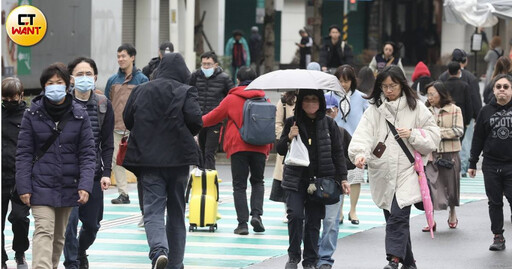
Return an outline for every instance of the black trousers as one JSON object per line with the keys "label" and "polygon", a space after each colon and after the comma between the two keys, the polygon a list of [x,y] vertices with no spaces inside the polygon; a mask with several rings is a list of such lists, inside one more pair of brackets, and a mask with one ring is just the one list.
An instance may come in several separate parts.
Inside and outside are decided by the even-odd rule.
{"label": "black trousers", "polygon": [[383,210],[386,222],[386,228],[385,243],[386,253],[388,257],[388,261],[392,256],[398,257],[404,265],[413,265],[415,264],[410,237],[410,216],[411,206],[407,206],[401,209],[400,208],[397,203],[396,196],[394,196],[392,202],[391,211]]}
{"label": "black trousers", "polygon": [[304,242],[303,262],[303,266],[310,265],[316,266],[318,259],[318,244],[321,222],[321,221],[325,216],[325,205],[314,201],[308,198],[309,195],[306,190],[308,185],[306,181],[304,184],[299,187],[299,191],[294,191],[286,190],[286,202],[288,223],[289,245],[288,251],[289,259],[300,260],[301,256],[301,243]]}
{"label": "black trousers", "polygon": [[202,153],[204,168],[209,169],[215,170],[215,157],[219,143],[220,131],[222,124],[220,124],[210,127],[202,128],[198,135],[199,145]]}
{"label": "black trousers", "polygon": [[509,163],[491,161],[485,158],[484,159],[482,165],[482,171],[483,171],[486,194],[488,198],[489,214],[491,222],[491,231],[495,234],[502,234],[503,232],[504,219],[503,212],[503,194],[506,197],[512,210],[512,165]]}
{"label": "black trousers", "polygon": [[249,214],[246,191],[247,187],[247,180],[250,172],[250,176],[249,180],[252,188],[250,200],[250,215],[258,217],[263,214],[264,184],[265,154],[257,152],[237,152],[231,156],[231,166],[233,190],[234,202],[237,215],[237,219],[240,224],[249,222]]}
{"label": "black trousers", "polygon": [[12,226],[13,235],[12,248],[17,254],[23,254],[29,247],[29,241],[28,237],[30,220],[28,219],[30,208],[23,204],[19,204],[12,201],[11,196],[11,192],[12,186],[2,186],[2,197],[1,201],[2,205],[2,226],[1,224],[2,232],[1,239],[2,253],[2,257],[1,259],[2,263],[6,262],[8,258],[5,248],[5,239],[4,235],[5,225],[7,214],[9,202],[11,202],[11,206],[12,208],[8,218],[9,222],[11,222]]}

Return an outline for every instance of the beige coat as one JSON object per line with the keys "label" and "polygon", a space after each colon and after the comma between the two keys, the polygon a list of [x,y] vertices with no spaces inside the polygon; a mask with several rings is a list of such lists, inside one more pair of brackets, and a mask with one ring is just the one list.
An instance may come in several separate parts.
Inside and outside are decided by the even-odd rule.
{"label": "beige coat", "polygon": [[460,108],[454,104],[448,104],[441,108],[438,116],[431,105],[429,109],[434,116],[435,120],[440,128],[441,136],[441,141],[439,144],[437,152],[441,153],[452,152],[459,152],[461,149],[461,145],[460,138],[464,134],[463,121],[463,117]]}
{"label": "beige coat", "polygon": [[[404,96],[394,101],[387,101],[382,95],[383,103],[379,108],[372,104],[366,111],[353,135],[348,151],[352,163],[359,157],[365,157],[367,163],[370,182],[370,187],[373,200],[379,208],[390,210],[392,201],[395,195],[400,208],[422,201],[418,177],[413,166],[410,162],[390,131],[386,122],[386,118],[398,128],[412,128],[411,136],[407,139],[403,139],[410,152],[417,151],[424,157],[423,162],[427,163],[428,155],[437,149],[440,139],[440,132],[432,114],[419,100],[414,111],[410,109]],[[384,141],[386,149],[380,159],[371,153],[378,143]],[[389,134],[385,141],[388,130]]]}
{"label": "beige coat", "polygon": [[[276,118],[275,127],[276,139],[280,139],[282,131],[284,126],[285,118],[285,114],[282,102],[280,98],[276,106]],[[275,167],[274,169],[273,178],[278,180],[282,180],[283,168],[283,164],[284,156],[277,154],[276,157]],[[286,118],[290,117],[294,115],[294,109],[295,105],[290,105],[286,104]]]}

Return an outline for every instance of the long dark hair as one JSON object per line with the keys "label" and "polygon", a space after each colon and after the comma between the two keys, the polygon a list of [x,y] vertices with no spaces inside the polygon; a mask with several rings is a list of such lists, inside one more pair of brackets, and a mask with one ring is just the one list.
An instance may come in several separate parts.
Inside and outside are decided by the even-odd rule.
{"label": "long dark hair", "polygon": [[418,97],[415,91],[410,88],[403,72],[398,66],[391,65],[384,68],[377,76],[375,84],[372,93],[367,98],[371,104],[375,104],[378,108],[382,104],[381,95],[383,92],[381,88],[382,82],[389,77],[391,77],[392,81],[399,84],[401,86],[402,94],[405,94],[409,108],[413,111],[416,107]]}
{"label": "long dark hair", "polygon": [[491,79],[495,77],[500,74],[508,74],[512,72],[511,62],[509,58],[504,56],[500,56],[502,57],[499,57],[495,65],[495,68],[493,73]]}
{"label": "long dark hair", "polygon": [[[434,81],[426,85],[425,88],[428,91],[429,88],[432,87],[437,91],[440,97],[439,106],[439,107],[443,107],[446,105],[453,103],[451,96],[444,85],[444,83],[438,81]],[[431,106],[430,102],[427,100],[425,104],[428,108]]]}
{"label": "long dark hair", "polygon": [[351,66],[346,64],[337,68],[334,75],[340,80],[342,78],[345,80],[350,80],[351,82],[350,91],[353,92],[356,90],[357,86],[357,81],[354,68]]}
{"label": "long dark hair", "polygon": [[357,80],[358,82],[358,90],[366,94],[366,95],[370,95],[373,89],[375,82],[375,77],[373,72],[369,67],[365,66],[366,67],[361,68],[358,74]]}

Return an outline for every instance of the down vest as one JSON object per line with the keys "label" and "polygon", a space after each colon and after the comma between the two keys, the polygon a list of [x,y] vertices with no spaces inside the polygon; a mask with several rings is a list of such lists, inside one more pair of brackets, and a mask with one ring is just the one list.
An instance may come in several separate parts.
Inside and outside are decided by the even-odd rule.
{"label": "down vest", "polygon": [[[413,165],[409,161],[402,149],[389,130],[386,119],[392,123],[397,128],[411,128],[412,132],[408,139],[403,139],[410,152],[417,151],[423,156],[423,162],[427,164],[427,157],[431,152],[436,150],[440,140],[440,131],[432,114],[421,102],[417,102],[416,108],[412,111],[407,104],[406,97],[403,96],[394,101],[386,101],[382,95],[383,103],[379,107],[372,105],[366,110],[357,128],[354,133],[348,150],[350,159],[353,163],[359,157],[365,157],[368,167],[372,199],[379,208],[390,211],[392,200],[395,195],[400,208],[422,201],[418,177]],[[386,148],[380,159],[371,153],[379,142],[385,143]]]}
{"label": "down vest", "polygon": [[[346,162],[343,151],[343,146],[339,137],[341,136],[339,128],[332,118],[326,117],[316,120],[317,150],[317,158],[310,158],[310,160],[316,159],[318,163],[309,165],[317,166],[317,177],[333,177],[339,184],[343,180],[347,180],[347,173]],[[309,171],[306,167],[291,166],[285,165],[282,183],[282,187],[289,190],[298,191],[300,186],[304,180],[308,180],[309,176]],[[281,137],[276,147],[277,151],[280,155],[286,155],[290,141],[288,137],[291,126],[297,121],[301,138],[304,144],[308,146],[306,128],[303,123],[296,120],[296,117],[291,117],[286,120]]]}
{"label": "down vest", "polygon": [[[25,113],[21,125],[16,156],[16,186],[19,194],[31,194],[31,205],[42,205],[54,207],[73,207],[78,205],[78,190],[84,190],[90,193],[93,185],[93,180],[96,163],[95,143],[88,115],[85,109],[73,101],[72,107],[68,113],[72,113],[72,117],[67,123],[62,132],[45,154],[38,162],[32,163],[35,153],[42,147],[52,134],[57,125],[49,116],[43,104],[42,95],[32,99],[31,107]],[[69,93],[65,98],[73,98]]]}
{"label": "down vest", "polygon": [[233,83],[227,74],[223,72],[222,68],[218,67],[215,70],[213,75],[208,78],[205,77],[200,68],[191,74],[189,85],[197,87],[198,93],[198,99],[203,115],[205,115],[218,106],[221,101],[225,98],[228,93],[230,89],[235,88]]}

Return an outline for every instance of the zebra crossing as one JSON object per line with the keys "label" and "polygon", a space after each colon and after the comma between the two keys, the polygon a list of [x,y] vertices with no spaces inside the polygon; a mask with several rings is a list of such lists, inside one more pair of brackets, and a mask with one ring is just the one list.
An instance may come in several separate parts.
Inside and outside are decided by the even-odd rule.
{"label": "zebra crossing", "polygon": [[[251,227],[249,235],[245,236],[235,235],[233,231],[237,225],[236,214],[233,201],[231,183],[221,183],[219,211],[222,217],[218,222],[218,230],[212,233],[205,229],[200,228],[196,231],[187,233],[187,240],[184,265],[188,269],[243,268],[270,258],[285,255],[287,251],[288,243],[287,224],[283,222],[285,215],[284,204],[268,200],[271,187],[272,179],[267,179],[265,186],[266,192],[262,219],[266,229],[265,233],[253,233]],[[137,224],[141,217],[138,205],[137,192],[129,192],[131,199],[131,204],[123,205],[111,205],[110,200],[117,197],[117,193],[106,194],[104,199],[105,203],[104,216],[101,228],[93,245],[88,251],[90,268],[129,269],[134,268],[141,269],[150,268],[150,261],[148,257],[149,248],[147,244],[144,228],[138,228]],[[345,221],[340,227],[338,238],[347,236],[380,226],[385,223],[382,211],[375,206],[370,196],[369,185],[363,184],[358,205],[358,216],[360,220],[360,225],[353,225]],[[482,176],[480,172],[475,179],[461,178],[461,204],[486,198]],[[13,259],[11,223],[6,222],[5,232],[6,248],[9,257]],[[350,205],[349,199],[345,198],[344,208],[345,220],[349,211]],[[7,262],[9,268],[16,268],[15,263],[12,259]],[[412,209],[411,216],[421,215],[421,211]],[[31,256],[31,248],[26,252],[26,257],[30,264]],[[33,220],[31,216],[30,237],[32,239],[33,225]],[[64,268],[61,262],[60,268]]]}

